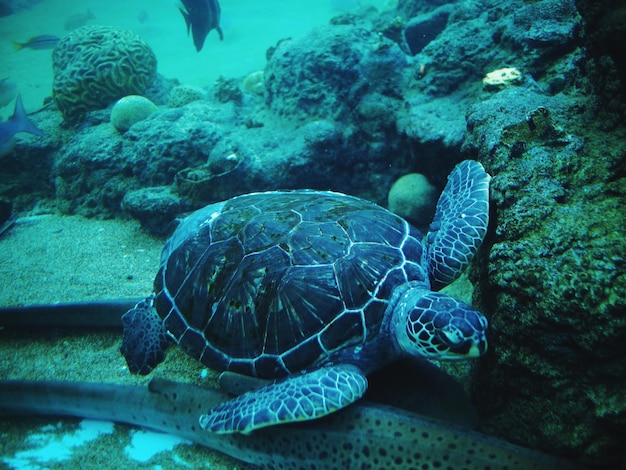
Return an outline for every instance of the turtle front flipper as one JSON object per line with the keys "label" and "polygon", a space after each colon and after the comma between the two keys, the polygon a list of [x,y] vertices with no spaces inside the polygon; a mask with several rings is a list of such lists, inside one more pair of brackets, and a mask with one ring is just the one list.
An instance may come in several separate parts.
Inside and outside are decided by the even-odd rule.
{"label": "turtle front flipper", "polygon": [[342,364],[323,368],[275,382],[259,389],[248,392],[215,407],[199,419],[200,426],[206,430],[221,434],[238,432],[247,433],[257,429],[278,424],[316,419],[343,408],[361,398],[367,389],[367,379],[360,369],[351,365]]}
{"label": "turtle front flipper", "polygon": [[477,161],[465,160],[458,164],[449,175],[447,184],[438,201],[435,216],[428,233],[429,271],[432,290],[438,290],[454,281],[468,265],[481,243],[487,231],[489,211],[489,182],[491,178],[485,171],[482,165]]}
{"label": "turtle front flipper", "polygon": [[141,375],[146,375],[165,359],[165,351],[169,345],[167,333],[161,319],[152,304],[154,298],[148,298],[138,304],[122,316],[123,330],[123,339],[120,350],[126,360],[130,372]]}

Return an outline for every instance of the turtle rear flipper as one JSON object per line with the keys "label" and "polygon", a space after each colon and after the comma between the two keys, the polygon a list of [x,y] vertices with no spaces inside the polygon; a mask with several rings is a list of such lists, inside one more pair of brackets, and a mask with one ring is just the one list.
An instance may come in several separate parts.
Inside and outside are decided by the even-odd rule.
{"label": "turtle rear flipper", "polygon": [[480,245],[487,231],[489,204],[489,182],[491,178],[478,161],[465,160],[457,165],[450,174],[446,186],[439,199],[434,219],[429,228],[427,240],[429,259],[429,273],[432,289],[436,291],[449,284],[459,276],[469,263]]}
{"label": "turtle rear flipper", "polygon": [[204,430],[222,434],[238,432],[246,434],[256,429],[283,423],[311,420],[327,415],[352,403],[362,397],[367,388],[367,380],[364,374],[355,366],[345,364],[315,369],[311,372],[289,377],[256,390],[247,392],[233,399],[216,406],[198,420]]}
{"label": "turtle rear flipper", "polygon": [[160,317],[152,305],[152,299],[150,298],[139,303],[132,309],[125,313],[122,317],[123,329],[123,340],[120,349],[126,360],[130,372],[141,375],[146,375],[165,359],[165,351],[169,345],[168,337]]}

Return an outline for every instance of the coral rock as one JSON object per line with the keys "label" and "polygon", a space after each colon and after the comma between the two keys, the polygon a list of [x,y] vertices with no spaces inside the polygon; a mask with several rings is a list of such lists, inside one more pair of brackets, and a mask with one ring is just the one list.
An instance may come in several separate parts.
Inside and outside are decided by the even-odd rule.
{"label": "coral rock", "polygon": [[178,108],[186,105],[192,102],[206,99],[208,95],[206,91],[199,87],[188,85],[180,85],[173,88],[170,93],[168,101],[168,107],[173,108]]}
{"label": "coral rock", "polygon": [[135,218],[140,221],[143,228],[152,234],[162,236],[170,232],[172,228],[170,224],[181,210],[180,198],[171,192],[170,188],[166,186],[161,186],[157,187],[149,187],[128,191],[125,195],[121,203],[122,208],[127,211]]}
{"label": "coral rock", "polygon": [[366,94],[377,93],[385,95],[393,95],[398,86],[401,74],[407,63],[406,57],[398,45],[383,37],[359,27],[339,25],[316,28],[308,34],[300,38],[281,41],[273,51],[264,73],[266,102],[274,112],[283,116],[305,120],[318,118],[339,120],[347,117]]}

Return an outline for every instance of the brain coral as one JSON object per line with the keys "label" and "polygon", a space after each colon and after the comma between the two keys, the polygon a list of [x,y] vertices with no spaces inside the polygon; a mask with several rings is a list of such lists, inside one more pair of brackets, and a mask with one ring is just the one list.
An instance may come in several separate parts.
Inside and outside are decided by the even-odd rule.
{"label": "brain coral", "polygon": [[130,95],[120,99],[116,102],[111,110],[110,122],[120,132],[125,132],[134,124],[146,118],[151,114],[159,110],[152,101],[142,96],[134,95]]}
{"label": "brain coral", "polygon": [[66,121],[77,121],[88,111],[104,108],[124,96],[143,93],[152,82],[156,74],[157,61],[153,52],[143,39],[133,32],[108,26],[85,26],[74,31],[63,38],[55,48],[52,55],[54,76],[53,89],[54,101]]}

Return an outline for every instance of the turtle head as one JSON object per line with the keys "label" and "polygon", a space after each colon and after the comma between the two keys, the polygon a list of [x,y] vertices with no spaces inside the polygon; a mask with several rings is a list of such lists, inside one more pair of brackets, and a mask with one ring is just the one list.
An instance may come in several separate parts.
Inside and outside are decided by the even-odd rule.
{"label": "turtle head", "polygon": [[403,352],[413,356],[425,357],[429,359],[448,360],[458,360],[478,357],[487,351],[486,330],[488,325],[487,320],[483,315],[469,306],[446,295],[420,289],[411,289],[405,293],[400,301],[403,319],[396,326],[396,339]]}

